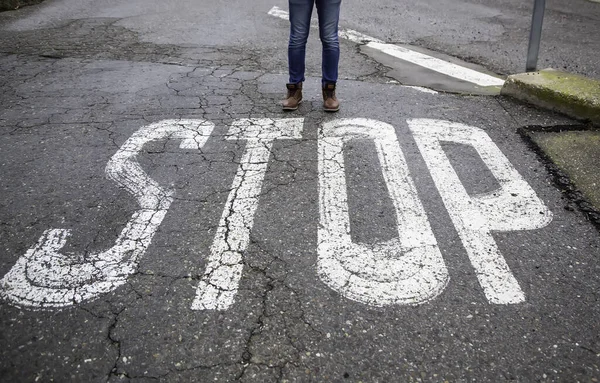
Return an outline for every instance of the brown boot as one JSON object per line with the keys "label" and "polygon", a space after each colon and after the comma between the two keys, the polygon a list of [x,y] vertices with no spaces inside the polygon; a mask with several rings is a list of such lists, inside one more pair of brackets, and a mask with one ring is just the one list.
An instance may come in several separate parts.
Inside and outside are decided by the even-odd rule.
{"label": "brown boot", "polygon": [[302,101],[302,83],[295,84],[291,83],[286,84],[287,90],[287,98],[283,102],[283,110],[297,110],[299,105]]}
{"label": "brown boot", "polygon": [[339,109],[339,102],[336,97],[335,91],[336,87],[336,83],[328,83],[323,85],[323,90],[322,88],[323,96],[323,107],[326,112],[337,112]]}

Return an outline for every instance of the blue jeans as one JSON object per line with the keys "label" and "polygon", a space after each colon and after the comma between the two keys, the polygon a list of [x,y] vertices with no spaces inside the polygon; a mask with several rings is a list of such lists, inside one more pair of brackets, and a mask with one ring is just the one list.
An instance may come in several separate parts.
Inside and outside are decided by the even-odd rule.
{"label": "blue jeans", "polygon": [[306,45],[309,34],[312,11],[316,3],[319,25],[319,34],[322,45],[322,84],[336,83],[338,78],[338,66],[340,54],[338,34],[338,28],[341,0],[289,0],[290,34],[288,49],[289,82],[296,84],[305,81],[305,65]]}

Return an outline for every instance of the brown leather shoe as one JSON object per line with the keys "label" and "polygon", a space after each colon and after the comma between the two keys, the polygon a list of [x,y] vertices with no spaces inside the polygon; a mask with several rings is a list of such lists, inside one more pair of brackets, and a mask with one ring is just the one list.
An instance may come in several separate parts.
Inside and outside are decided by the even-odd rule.
{"label": "brown leather shoe", "polygon": [[302,83],[295,84],[291,83],[286,84],[287,90],[287,98],[282,102],[283,110],[297,110],[299,105],[302,101]]}
{"label": "brown leather shoe", "polygon": [[337,85],[333,83],[329,83],[324,85],[323,86],[323,107],[326,112],[338,112],[340,104],[336,97],[335,90]]}

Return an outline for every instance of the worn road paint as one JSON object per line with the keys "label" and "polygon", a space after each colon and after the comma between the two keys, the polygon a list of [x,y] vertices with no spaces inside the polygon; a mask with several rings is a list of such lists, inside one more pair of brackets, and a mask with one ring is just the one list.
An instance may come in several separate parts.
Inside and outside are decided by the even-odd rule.
{"label": "worn road paint", "polygon": [[403,87],[414,89],[420,91],[424,93],[433,94],[438,94],[440,93],[436,91],[431,89],[418,86],[405,86]]}
{"label": "worn road paint", "polygon": [[[319,198],[320,226],[318,232],[318,275],[326,284],[347,298],[375,306],[398,304],[419,304],[437,297],[448,283],[448,272],[406,164],[393,126],[376,120],[357,118],[336,120],[324,124],[319,133],[318,145]],[[492,237],[491,232],[534,229],[546,226],[552,219],[552,214],[484,131],[478,128],[442,120],[410,119],[408,123],[453,222],[464,245],[487,299],[493,304],[523,303],[525,296]],[[107,177],[129,191],[140,205],[118,237],[113,247],[105,251],[86,255],[60,253],[71,230],[53,229],[45,231],[35,247],[27,251],[0,281],[0,296],[18,306],[48,308],[69,306],[114,290],[136,271],[139,258],[144,254],[173,200],[173,191],[163,189],[142,170],[136,158],[146,143],[156,140],[179,139],[181,148],[201,149],[215,126],[207,120],[167,120],[144,127],[134,133],[113,156],[106,167]],[[274,139],[300,139],[304,119],[236,119],[225,138],[232,140],[246,140],[246,145],[212,245],[205,272],[198,286],[192,310],[226,310],[233,304],[243,269],[243,254],[247,247]],[[345,142],[354,139],[368,139],[374,141],[385,182],[395,209],[398,226],[398,239],[368,245],[352,243],[343,152]],[[441,147],[442,140],[472,146],[500,184],[500,189],[484,195],[469,196]]]}
{"label": "worn road paint", "polygon": [[[525,296],[494,241],[491,231],[509,231],[534,229],[546,226],[552,219],[552,214],[491,139],[482,129],[448,121],[425,119],[409,119],[408,123],[446,207],[462,241],[489,303],[510,304],[524,302]],[[500,188],[491,193],[475,196],[469,196],[440,145],[442,141],[453,142],[472,146],[500,184]]]}
{"label": "worn road paint", "polygon": [[289,22],[289,14],[288,12],[283,10],[276,6],[274,6],[269,10],[268,14],[272,16],[280,18],[284,20],[288,20]]}
{"label": "worn road paint", "polygon": [[[351,29],[339,28],[339,37],[360,44],[365,44],[369,47],[394,57],[455,78],[482,86],[501,86],[506,82],[502,79],[479,72],[475,70],[445,61],[425,54],[392,44],[388,44],[383,41],[356,31]],[[285,20],[289,20],[289,13],[275,6],[268,13],[269,15],[280,18]]]}
{"label": "worn road paint", "polygon": [[232,185],[213,243],[205,272],[198,286],[196,297],[191,306],[192,310],[226,310],[233,304],[243,269],[243,254],[247,247],[261,190],[274,140],[281,139],[301,139],[304,118],[290,119],[265,119],[244,119],[235,121],[230,128],[227,138],[233,140],[246,140],[246,147]]}
{"label": "worn road paint", "polygon": [[[419,304],[433,299],[443,291],[448,282],[448,272],[408,169],[393,126],[376,120],[358,118],[337,120],[324,124],[318,140],[319,199],[320,223],[318,234],[318,274],[327,285],[349,299],[375,306],[398,304]],[[398,238],[370,245],[353,243],[351,236],[343,149],[344,143],[353,139],[369,139],[374,141],[385,181],[394,206],[397,219]]]}
{"label": "worn road paint", "polygon": [[59,252],[66,242],[71,230],[63,229],[51,229],[44,232],[36,246],[26,252],[0,281],[0,296],[17,305],[38,308],[52,308],[68,306],[87,300],[112,291],[126,282],[127,277],[136,272],[138,260],[145,252],[164,217],[173,199],[173,191],[163,189],[142,170],[136,158],[146,143],[156,140],[169,139],[177,139],[182,140],[180,147],[187,149],[199,149],[203,146],[213,130],[214,124],[204,120],[165,120],[142,128],[133,134],[109,161],[106,168],[107,177],[131,193],[140,205],[118,237],[113,247],[105,251],[88,254],[64,254]]}

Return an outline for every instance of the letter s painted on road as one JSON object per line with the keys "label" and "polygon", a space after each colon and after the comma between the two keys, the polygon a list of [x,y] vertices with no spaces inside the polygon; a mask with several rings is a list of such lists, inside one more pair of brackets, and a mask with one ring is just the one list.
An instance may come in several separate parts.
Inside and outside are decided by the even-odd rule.
{"label": "letter s painted on road", "polygon": [[214,129],[214,123],[203,120],[165,120],[142,128],[133,134],[112,157],[106,166],[106,176],[135,196],[140,208],[133,215],[118,237],[113,247],[104,251],[89,254],[84,257],[77,254],[64,254],[59,252],[66,242],[71,230],[59,229],[46,230],[35,247],[26,252],[0,281],[0,296],[19,306],[38,308],[55,308],[73,305],[82,301],[96,298],[115,289],[126,282],[127,278],[136,271],[139,258],[144,254],[173,200],[173,191],[163,189],[141,169],[136,157],[146,143],[156,140],[167,139],[177,139],[182,140],[180,147],[187,149],[201,149]]}

